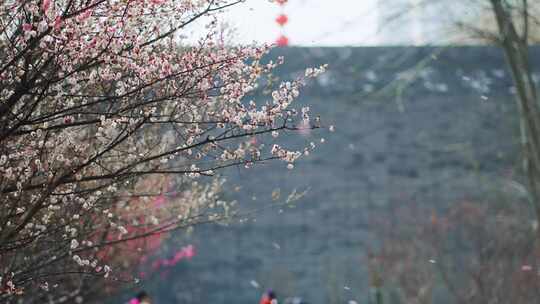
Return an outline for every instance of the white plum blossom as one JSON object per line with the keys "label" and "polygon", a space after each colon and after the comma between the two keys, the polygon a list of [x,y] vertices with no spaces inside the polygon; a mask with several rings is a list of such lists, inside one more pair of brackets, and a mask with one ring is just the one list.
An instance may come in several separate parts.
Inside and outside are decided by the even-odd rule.
{"label": "white plum blossom", "polygon": [[[284,161],[290,170],[302,155],[308,155],[316,146],[290,148],[283,144],[270,145],[264,141],[278,142],[284,134],[320,128],[319,120],[307,106],[298,105],[296,100],[308,81],[324,72],[328,66],[310,68],[293,79],[272,83],[267,92],[258,86],[284,62],[283,57],[268,61],[269,45],[234,45],[223,42],[219,34],[219,12],[234,0],[71,1],[67,0],[18,1],[0,1],[0,75],[0,203],[5,209],[0,221],[4,223],[0,243],[3,264],[0,275],[7,282],[26,290],[38,290],[43,283],[39,278],[44,273],[68,274],[93,269],[104,276],[130,263],[107,251],[129,238],[136,239],[148,231],[166,232],[195,225],[202,221],[220,220],[231,212],[228,205],[216,205],[224,182],[218,176],[221,169],[234,166],[249,168],[268,160]],[[190,33],[186,26],[194,16],[211,17],[204,36],[194,44],[179,38]],[[37,302],[27,297],[48,298],[27,293],[21,296],[20,302]],[[255,92],[269,93],[254,100]]]}

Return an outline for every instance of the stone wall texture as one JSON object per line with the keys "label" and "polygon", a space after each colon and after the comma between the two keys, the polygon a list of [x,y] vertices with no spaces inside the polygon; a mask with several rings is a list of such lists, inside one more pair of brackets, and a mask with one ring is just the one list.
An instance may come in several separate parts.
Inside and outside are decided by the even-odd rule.
{"label": "stone wall texture", "polygon": [[[310,303],[344,303],[353,299],[365,304],[368,295],[369,281],[364,258],[368,250],[377,246],[378,240],[369,219],[372,210],[383,210],[392,204],[422,201],[440,209],[462,199],[484,199],[503,189],[519,199],[524,195],[519,186],[519,175],[512,187],[508,187],[508,172],[520,172],[519,133],[513,87],[503,54],[498,48],[480,47],[425,48],[397,47],[393,48],[287,48],[274,50],[268,57],[285,56],[285,62],[276,76],[286,80],[304,72],[305,67],[328,63],[329,71],[308,86],[301,95],[300,102],[311,105],[312,112],[321,114],[323,125],[335,125],[336,133],[320,130],[300,138],[303,144],[313,141],[318,146],[315,152],[297,163],[294,170],[287,170],[283,162],[268,163],[251,169],[235,168],[224,172],[230,190],[227,197],[238,200],[242,210],[261,208],[273,202],[279,190],[281,200],[295,189],[306,194],[292,206],[275,206],[261,211],[254,219],[226,226],[210,225],[196,228],[190,241],[197,246],[198,255],[191,261],[179,264],[165,279],[146,283],[145,288],[156,297],[156,303],[223,303],[256,304],[263,289],[273,288],[280,297],[300,296]],[[532,48],[531,55],[535,81],[540,80],[540,48]]]}

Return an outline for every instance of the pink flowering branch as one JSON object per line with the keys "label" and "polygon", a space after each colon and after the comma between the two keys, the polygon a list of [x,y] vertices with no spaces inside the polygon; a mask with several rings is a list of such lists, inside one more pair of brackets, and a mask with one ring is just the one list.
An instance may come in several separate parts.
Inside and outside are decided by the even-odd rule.
{"label": "pink flowering branch", "polygon": [[[228,46],[223,43],[216,27],[220,10],[242,2],[237,0],[167,1],[58,0],[27,1],[9,0],[0,3],[0,194],[0,269],[0,301],[10,301],[15,297],[39,303],[54,290],[55,296],[68,295],[74,290],[84,290],[85,279],[73,280],[65,278],[89,271],[108,278],[115,277],[113,269],[130,268],[119,260],[124,245],[153,240],[144,250],[153,251],[167,233],[205,223],[231,218],[230,206],[219,199],[222,183],[217,176],[222,169],[233,166],[249,166],[273,160],[282,160],[290,169],[297,159],[314,149],[314,144],[295,150],[279,145],[279,133],[303,132],[321,127],[318,118],[312,118],[308,107],[297,107],[295,101],[306,82],[324,71],[325,67],[307,69],[305,74],[295,80],[272,85],[270,95],[250,100],[265,80],[283,61],[265,61],[269,46]],[[178,36],[185,32],[185,26],[209,15],[208,33],[191,45]],[[165,193],[176,194],[156,205],[152,197],[163,198]],[[58,274],[47,280],[43,281],[45,274]],[[42,290],[32,294],[24,290]]]}

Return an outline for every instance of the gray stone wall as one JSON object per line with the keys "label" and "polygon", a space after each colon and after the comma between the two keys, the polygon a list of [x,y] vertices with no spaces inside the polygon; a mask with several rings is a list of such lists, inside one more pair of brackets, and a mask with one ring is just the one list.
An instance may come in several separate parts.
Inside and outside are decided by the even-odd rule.
{"label": "gray stone wall", "polygon": [[[225,172],[231,190],[241,184],[241,190],[228,193],[230,199],[238,199],[242,209],[258,208],[272,202],[272,192],[279,188],[282,197],[295,189],[309,192],[292,207],[278,207],[266,209],[253,220],[228,226],[212,225],[196,228],[192,241],[197,247],[198,255],[192,261],[178,265],[165,280],[146,283],[147,290],[156,296],[156,303],[256,303],[263,288],[274,288],[280,297],[301,296],[311,303],[343,303],[353,299],[365,304],[369,286],[364,257],[369,248],[374,248],[378,241],[369,218],[372,210],[384,210],[391,205],[419,201],[432,204],[437,209],[463,199],[488,197],[505,185],[504,175],[519,168],[518,130],[510,76],[506,68],[503,55],[497,48],[465,47],[444,49],[426,48],[333,48],[311,49],[300,48],[278,49],[270,57],[285,55],[286,61],[278,76],[283,79],[294,77],[306,67],[326,63],[330,64],[329,72],[313,83],[303,92],[300,102],[311,105],[312,111],[321,113],[324,124],[334,124],[337,132],[317,131],[301,140],[318,143],[317,151],[300,161],[292,172],[279,162],[262,165],[249,170],[237,168]],[[532,50],[533,65],[539,67],[535,74],[540,76],[540,48]],[[255,281],[260,285],[260,289],[252,287]],[[322,136],[327,140],[324,144],[319,143]]]}

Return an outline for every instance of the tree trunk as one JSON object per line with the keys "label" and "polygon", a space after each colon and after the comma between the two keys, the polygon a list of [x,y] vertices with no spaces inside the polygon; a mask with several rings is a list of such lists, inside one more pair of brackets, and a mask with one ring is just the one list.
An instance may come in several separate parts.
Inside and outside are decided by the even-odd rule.
{"label": "tree trunk", "polygon": [[[525,29],[522,37],[518,33],[512,16],[505,5],[503,0],[490,0],[497,23],[500,35],[500,42],[503,49],[512,74],[513,79],[517,92],[516,102],[517,102],[520,114],[520,122],[522,142],[522,146],[524,158],[524,168],[528,181],[528,188],[530,195],[530,199],[535,210],[536,220],[540,220],[540,118],[540,109],[535,86],[532,80],[531,69],[528,59],[528,54],[527,31]],[[524,3],[523,12],[525,20],[527,13],[526,1]],[[540,240],[540,230],[537,229],[537,236]],[[524,29],[528,27],[524,25]]]}

